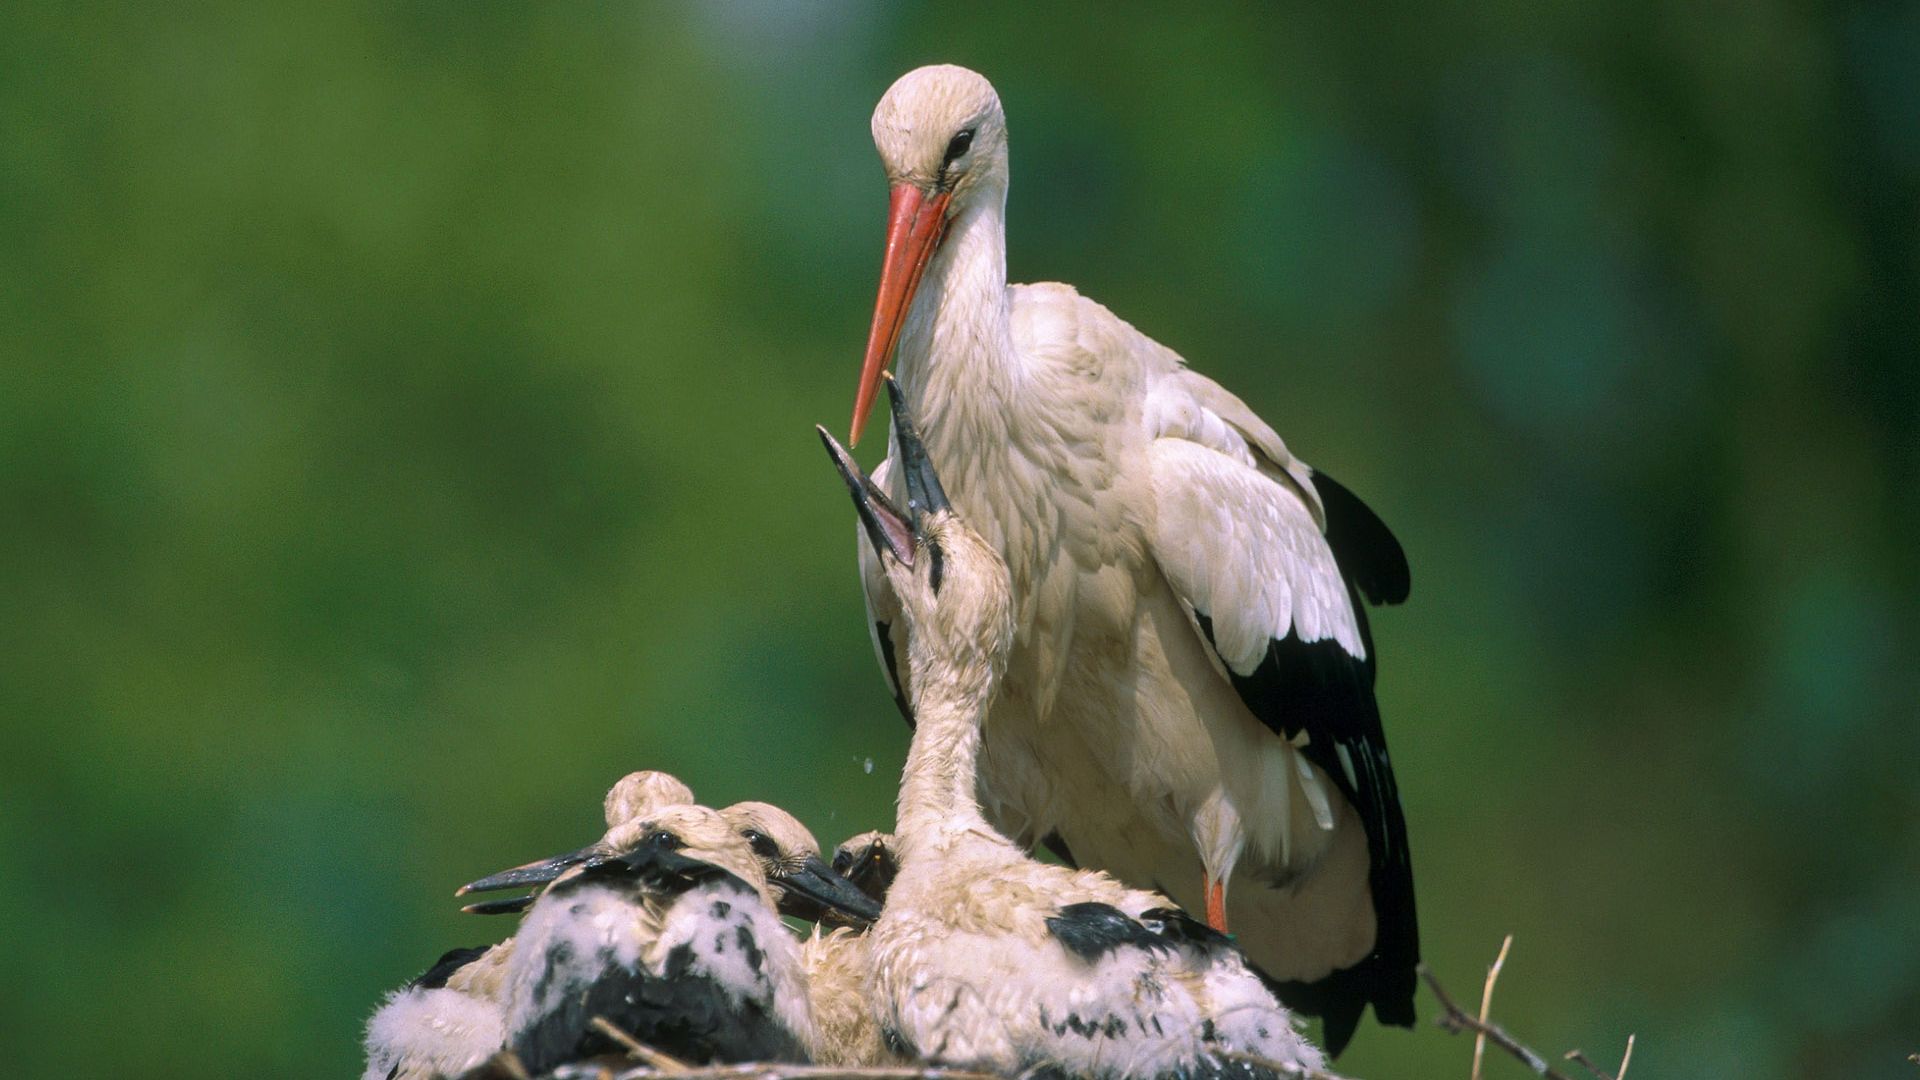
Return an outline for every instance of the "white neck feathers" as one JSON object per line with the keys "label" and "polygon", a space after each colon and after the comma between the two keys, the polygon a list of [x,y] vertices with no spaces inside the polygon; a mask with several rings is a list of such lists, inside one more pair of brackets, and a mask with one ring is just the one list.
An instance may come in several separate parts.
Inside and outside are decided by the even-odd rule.
{"label": "white neck feathers", "polygon": [[949,446],[986,446],[1004,442],[1010,407],[1016,404],[1022,373],[1011,335],[1005,255],[1004,191],[977,191],[952,222],[927,270],[904,322],[896,356],[896,375],[933,443]]}

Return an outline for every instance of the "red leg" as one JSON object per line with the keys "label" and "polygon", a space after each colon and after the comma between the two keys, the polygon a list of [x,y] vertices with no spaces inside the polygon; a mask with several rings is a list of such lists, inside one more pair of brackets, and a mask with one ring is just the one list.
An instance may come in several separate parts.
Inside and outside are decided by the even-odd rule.
{"label": "red leg", "polygon": [[1224,933],[1228,931],[1225,904],[1225,882],[1209,880],[1206,886],[1206,920],[1209,926],[1218,931]]}

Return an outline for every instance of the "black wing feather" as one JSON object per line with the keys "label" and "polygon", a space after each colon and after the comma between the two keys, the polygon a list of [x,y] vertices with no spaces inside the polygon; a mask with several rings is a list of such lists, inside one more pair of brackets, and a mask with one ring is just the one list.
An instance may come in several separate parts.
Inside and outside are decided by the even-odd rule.
{"label": "black wing feather", "polygon": [[[1324,1017],[1326,1049],[1335,1056],[1344,1048],[1369,1001],[1382,1023],[1409,1026],[1413,1023],[1414,968],[1419,958],[1418,933],[1407,831],[1374,694],[1374,668],[1371,660],[1353,656],[1332,639],[1305,643],[1292,630],[1285,638],[1270,642],[1267,654],[1250,676],[1228,671],[1236,691],[1255,716],[1284,739],[1307,736],[1300,752],[1330,778],[1358,814],[1367,832],[1370,865],[1369,884],[1377,920],[1374,950],[1360,962],[1313,983],[1275,983],[1282,1001],[1296,1010]],[[1195,612],[1204,635],[1214,645],[1211,617]],[[1356,616],[1363,618],[1357,597],[1348,585]]]}
{"label": "black wing feather", "polygon": [[1382,519],[1350,490],[1325,473],[1315,469],[1313,481],[1325,513],[1326,526],[1325,536],[1344,577],[1376,606],[1404,603],[1410,592],[1410,569],[1403,547]]}
{"label": "black wing feather", "polygon": [[491,946],[482,945],[473,947],[457,948],[448,951],[423,973],[407,984],[409,988],[432,989],[444,987],[453,973],[486,953]]}
{"label": "black wing feather", "polygon": [[1168,945],[1145,926],[1112,905],[1096,902],[1083,902],[1064,906],[1044,921],[1050,932],[1068,951],[1090,964],[1120,947],[1132,946],[1150,950],[1165,950]]}
{"label": "black wing feather", "polygon": [[546,1014],[516,1038],[513,1047],[530,1074],[538,1075],[566,1062],[622,1050],[591,1023],[600,1016],[642,1042],[692,1063],[777,1062],[805,1063],[808,1059],[792,1033],[763,1007],[735,1000],[717,981],[687,971],[689,949],[683,945],[669,954],[662,978],[609,963],[606,975]]}

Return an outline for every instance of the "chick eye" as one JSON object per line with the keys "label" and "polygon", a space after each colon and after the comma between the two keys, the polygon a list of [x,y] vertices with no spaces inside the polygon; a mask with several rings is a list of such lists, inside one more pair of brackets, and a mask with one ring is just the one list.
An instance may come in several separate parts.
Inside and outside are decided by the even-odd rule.
{"label": "chick eye", "polygon": [[675,850],[685,847],[684,843],[680,838],[665,830],[657,830],[646,835],[643,840],[644,844],[663,847],[670,850]]}
{"label": "chick eye", "polygon": [[949,165],[967,152],[975,133],[973,129],[969,128],[961,131],[952,137],[946,149],[943,163]]}
{"label": "chick eye", "polygon": [[772,839],[756,830],[748,830],[743,835],[755,853],[764,858],[778,858],[778,848]]}

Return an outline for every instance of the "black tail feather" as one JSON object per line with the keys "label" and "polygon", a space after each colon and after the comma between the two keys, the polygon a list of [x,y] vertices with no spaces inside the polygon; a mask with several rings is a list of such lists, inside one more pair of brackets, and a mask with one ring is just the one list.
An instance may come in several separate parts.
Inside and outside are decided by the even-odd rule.
{"label": "black tail feather", "polygon": [[1403,547],[1382,519],[1351,491],[1326,474],[1315,469],[1313,480],[1326,515],[1326,539],[1344,576],[1375,605],[1404,603],[1410,592],[1410,569]]}

